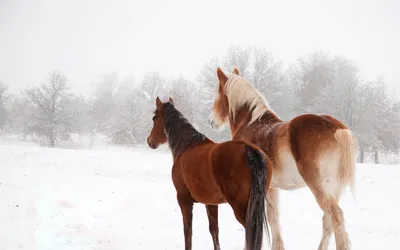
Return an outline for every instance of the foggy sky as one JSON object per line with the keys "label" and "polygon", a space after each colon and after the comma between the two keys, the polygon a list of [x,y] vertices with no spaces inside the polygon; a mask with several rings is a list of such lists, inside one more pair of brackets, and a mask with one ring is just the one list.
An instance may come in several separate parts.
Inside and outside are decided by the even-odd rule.
{"label": "foggy sky", "polygon": [[118,0],[109,1],[91,0],[87,1],[79,0],[60,1],[56,0],[0,0],[0,81],[9,85],[12,92],[16,92],[30,84],[42,83],[51,69],[59,69],[66,75],[75,92],[85,94],[91,93],[90,83],[100,79],[102,75],[115,72],[122,78],[133,75],[138,82],[145,72],[156,70],[166,77],[183,75],[193,80],[207,59],[223,54],[230,45],[252,46],[259,45],[271,52],[275,59],[280,60],[287,64],[294,62],[297,58],[319,50],[348,57],[359,66],[364,79],[373,79],[381,74],[393,88],[400,90],[400,48],[400,2],[396,0],[353,0],[327,1],[323,0],[237,1],[218,1],[208,0],[196,1],[172,0],[168,1],[152,0],[140,1]]}

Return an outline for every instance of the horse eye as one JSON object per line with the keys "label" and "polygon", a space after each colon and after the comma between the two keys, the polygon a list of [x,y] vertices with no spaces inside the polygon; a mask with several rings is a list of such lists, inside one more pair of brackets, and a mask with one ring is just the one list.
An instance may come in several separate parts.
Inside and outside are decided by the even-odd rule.
{"label": "horse eye", "polygon": [[152,119],[154,122],[156,118],[156,117],[155,115]]}

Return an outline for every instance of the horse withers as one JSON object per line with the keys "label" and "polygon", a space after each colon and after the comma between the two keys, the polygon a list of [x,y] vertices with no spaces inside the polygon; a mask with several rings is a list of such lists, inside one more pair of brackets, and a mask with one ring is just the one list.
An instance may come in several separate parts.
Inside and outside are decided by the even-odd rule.
{"label": "horse withers", "polygon": [[174,106],[172,99],[164,103],[157,97],[153,120],[153,127],[147,140],[149,147],[155,149],[161,144],[168,143],[173,157],[172,178],[177,194],[177,199],[183,218],[185,245],[186,250],[192,249],[192,210],[195,202],[205,204],[209,221],[209,230],[212,237],[215,250],[219,250],[218,204],[228,203],[232,208],[236,218],[245,228],[245,250],[261,250],[264,230],[268,231],[268,225],[265,213],[265,198],[271,179],[272,170],[270,161],[260,148],[252,144],[240,140],[221,143],[215,143],[204,135],[196,130],[189,122]]}

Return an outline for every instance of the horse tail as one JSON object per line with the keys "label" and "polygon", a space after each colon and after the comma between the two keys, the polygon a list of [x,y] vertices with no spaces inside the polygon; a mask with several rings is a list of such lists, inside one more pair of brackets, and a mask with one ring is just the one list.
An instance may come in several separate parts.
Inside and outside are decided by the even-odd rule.
{"label": "horse tail", "polygon": [[356,200],[355,179],[356,160],[358,147],[356,138],[350,130],[346,129],[338,129],[334,135],[339,145],[340,149],[340,166],[339,171],[340,175],[341,189],[343,189],[348,185],[350,186],[351,192],[354,200]]}
{"label": "horse tail", "polygon": [[247,250],[261,250],[263,241],[264,225],[267,232],[268,240],[269,242],[269,235],[268,224],[265,212],[265,205],[267,185],[268,180],[267,179],[268,175],[267,168],[267,161],[262,151],[254,147],[247,145],[247,150],[248,164],[251,171],[251,185],[245,221],[245,244]]}

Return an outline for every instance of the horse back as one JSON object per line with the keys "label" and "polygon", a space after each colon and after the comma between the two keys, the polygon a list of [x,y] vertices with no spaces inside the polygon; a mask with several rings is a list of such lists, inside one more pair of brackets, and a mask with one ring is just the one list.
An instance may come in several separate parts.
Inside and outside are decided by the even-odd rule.
{"label": "horse back", "polygon": [[288,137],[293,155],[297,161],[304,155],[309,154],[306,152],[316,152],[334,147],[337,143],[335,136],[336,130],[349,129],[344,124],[332,116],[326,115],[321,115],[307,114],[296,117],[288,123],[287,130]]}

